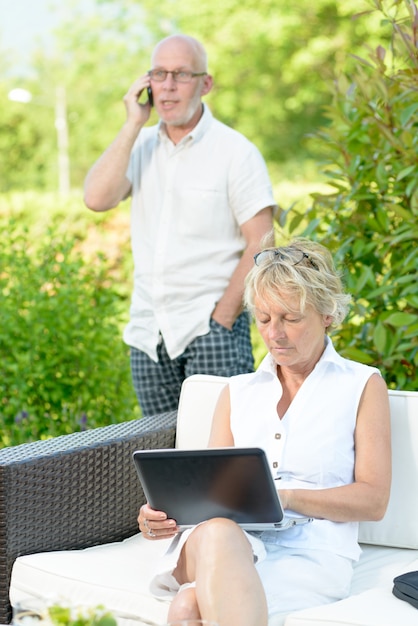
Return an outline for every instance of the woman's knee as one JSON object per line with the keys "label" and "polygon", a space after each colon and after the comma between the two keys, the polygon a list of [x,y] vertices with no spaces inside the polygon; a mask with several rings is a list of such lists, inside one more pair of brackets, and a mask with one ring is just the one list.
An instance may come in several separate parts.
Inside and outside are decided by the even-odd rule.
{"label": "woman's knee", "polygon": [[200,618],[200,614],[197,602],[195,587],[189,587],[179,591],[173,600],[170,606],[168,617],[170,621],[175,620],[179,620],[196,619]]}
{"label": "woman's knee", "polygon": [[248,559],[252,564],[254,560],[251,545],[242,529],[234,522],[225,518],[215,518],[202,523],[194,528],[183,547],[173,574],[177,581],[182,584],[196,580],[196,572],[200,568],[223,566],[238,558],[243,562]]}
{"label": "woman's knee", "polygon": [[187,542],[193,549],[196,555],[200,552],[207,554],[210,545],[210,552],[213,554],[219,551],[224,555],[230,551],[233,551],[238,549],[242,552],[248,552],[248,556],[252,558],[252,548],[245,534],[239,526],[234,522],[225,518],[214,518],[199,525],[190,536]]}

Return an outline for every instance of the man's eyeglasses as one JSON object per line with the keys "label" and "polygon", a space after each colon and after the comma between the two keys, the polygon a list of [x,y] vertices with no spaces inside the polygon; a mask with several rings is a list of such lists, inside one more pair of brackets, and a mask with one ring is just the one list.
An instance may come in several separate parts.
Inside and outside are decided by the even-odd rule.
{"label": "man's eyeglasses", "polygon": [[207,75],[207,72],[199,72],[199,73],[183,70],[179,70],[169,71],[162,69],[157,69],[153,70],[149,70],[148,73],[150,79],[156,82],[162,82],[166,80],[168,74],[172,75],[174,81],[180,83],[189,83],[195,77],[203,76]]}
{"label": "man's eyeglasses", "polygon": [[267,262],[281,262],[279,261],[290,262],[291,266],[296,266],[306,259],[315,270],[320,271],[317,265],[308,254],[296,248],[278,248],[274,249],[270,249],[261,251],[254,256],[254,262],[258,267]]}

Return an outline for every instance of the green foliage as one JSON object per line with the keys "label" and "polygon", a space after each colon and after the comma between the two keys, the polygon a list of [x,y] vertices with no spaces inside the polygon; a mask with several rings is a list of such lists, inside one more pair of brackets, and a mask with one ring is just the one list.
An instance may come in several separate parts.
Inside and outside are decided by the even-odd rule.
{"label": "green foliage", "polygon": [[[39,189],[51,190],[57,187],[57,142],[54,121],[55,90],[59,85],[66,89],[72,188],[80,188],[87,170],[113,139],[126,118],[122,98],[135,78],[148,69],[151,49],[159,38],[177,32],[187,32],[204,41],[209,54],[209,67],[216,83],[206,100],[217,117],[245,134],[259,147],[271,168],[290,160],[316,156],[315,150],[305,144],[305,136],[324,123],[323,106],[331,101],[326,79],[339,68],[347,50],[357,51],[364,40],[371,42],[377,39],[380,26],[372,14],[361,20],[353,19],[354,14],[365,8],[365,0],[301,0],[291,3],[266,0],[262,3],[251,0],[229,0],[206,2],[186,0],[173,6],[172,0],[141,0],[97,0],[97,11],[88,17],[80,8],[81,0],[74,0],[69,16],[56,31],[52,54],[39,51],[33,58],[31,75],[10,83],[0,79],[0,96],[6,105],[0,109],[0,191]],[[30,104],[7,102],[7,92],[14,87],[24,87],[34,94]],[[278,182],[284,174],[279,170]]]}
{"label": "green foliage", "polygon": [[17,626],[21,626],[32,623],[43,623],[52,626],[117,626],[117,621],[111,612],[101,605],[93,607],[69,606],[61,604],[51,604],[38,599],[36,600],[27,598],[17,603],[14,608],[13,613],[13,623]]}
{"label": "green foliage", "polygon": [[140,417],[131,382],[128,348],[122,343],[121,331],[127,308],[125,289],[118,292],[112,276],[113,267],[102,253],[86,256],[79,238],[70,233],[65,234],[52,218],[48,221],[39,237],[35,238],[36,228],[22,227],[21,217],[7,214],[0,218],[3,233],[0,251],[0,306],[2,313],[0,332],[0,417],[2,424],[0,447]]}
{"label": "green foliage", "polygon": [[[150,31],[157,38],[179,32],[194,35],[205,43],[209,58],[209,68],[214,77],[214,89],[206,99],[215,115],[224,122],[242,132],[257,144],[268,162],[284,162],[295,156],[306,158],[311,152],[304,142],[305,135],[311,132],[324,122],[322,107],[331,100],[325,82],[338,67],[343,50],[357,50],[364,40],[374,41],[377,22],[369,15],[366,23],[353,19],[353,15],[365,7],[365,0],[325,0],[289,2],[246,0],[214,0],[208,3],[197,0],[184,0],[173,9],[172,0],[160,0],[157,6],[153,0],[142,0],[141,5],[145,10],[145,19]],[[124,0],[123,5],[132,5],[136,0]],[[115,0],[105,0],[105,4],[115,5]]]}
{"label": "green foliage", "polygon": [[40,190],[55,186],[55,163],[56,159],[54,143],[55,138],[53,110],[49,111],[37,106],[8,101],[7,92],[0,87],[0,98],[8,104],[2,107],[0,114],[0,191],[4,192],[14,189],[27,189],[36,188]]}
{"label": "green foliage", "polygon": [[[0,78],[0,98],[4,104],[0,109],[0,192],[57,189],[58,175],[57,133],[55,125],[56,87],[63,87],[66,93],[71,183],[73,188],[80,188],[88,169],[113,139],[125,120],[125,114],[122,98],[131,83],[138,76],[139,67],[148,69],[150,35],[145,33],[142,23],[142,9],[136,5],[127,11],[101,10],[87,16],[80,0],[72,3],[72,10],[66,12],[67,18],[56,30],[53,52],[39,50],[33,55],[30,75],[11,79]],[[8,101],[8,92],[15,87],[27,88],[33,96],[30,104]]]}
{"label": "green foliage", "polygon": [[418,389],[418,245],[418,77],[417,32],[418,12],[416,4],[409,0],[374,0],[373,5],[388,32],[389,46],[381,45],[370,51],[367,58],[357,58],[357,65],[353,71],[336,79],[333,85],[333,103],[326,109],[330,124],[319,133],[317,138],[331,155],[325,171],[333,193],[315,195],[313,205],[306,215],[310,222],[303,234],[317,238],[331,249],[344,267],[347,288],[354,295],[355,304],[350,317],[337,336],[339,348],[344,355],[379,367],[391,388]]}
{"label": "green foliage", "polygon": [[117,626],[117,622],[113,614],[101,606],[90,608],[85,608],[81,609],[66,607],[59,605],[53,605],[48,607],[48,616],[52,626]]}

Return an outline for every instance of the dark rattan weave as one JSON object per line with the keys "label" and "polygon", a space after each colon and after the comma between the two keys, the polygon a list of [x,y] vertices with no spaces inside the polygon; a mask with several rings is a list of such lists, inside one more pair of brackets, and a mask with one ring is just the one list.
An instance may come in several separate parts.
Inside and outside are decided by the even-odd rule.
{"label": "dark rattan weave", "polygon": [[174,447],[175,441],[176,412],[174,412],[60,437],[49,440],[21,445],[0,450],[0,623],[10,623],[11,609],[9,601],[9,588],[12,565],[18,556],[39,552],[82,548],[125,539],[137,532],[137,515],[139,507],[145,500],[131,459],[133,450]]}

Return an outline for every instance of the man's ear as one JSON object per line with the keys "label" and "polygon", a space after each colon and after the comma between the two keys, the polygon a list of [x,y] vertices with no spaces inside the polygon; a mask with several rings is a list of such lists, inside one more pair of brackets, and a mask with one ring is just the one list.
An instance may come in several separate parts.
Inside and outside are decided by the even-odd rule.
{"label": "man's ear", "polygon": [[213,78],[212,76],[208,74],[209,75],[204,76],[202,83],[201,94],[203,96],[209,93],[211,90],[213,86]]}

